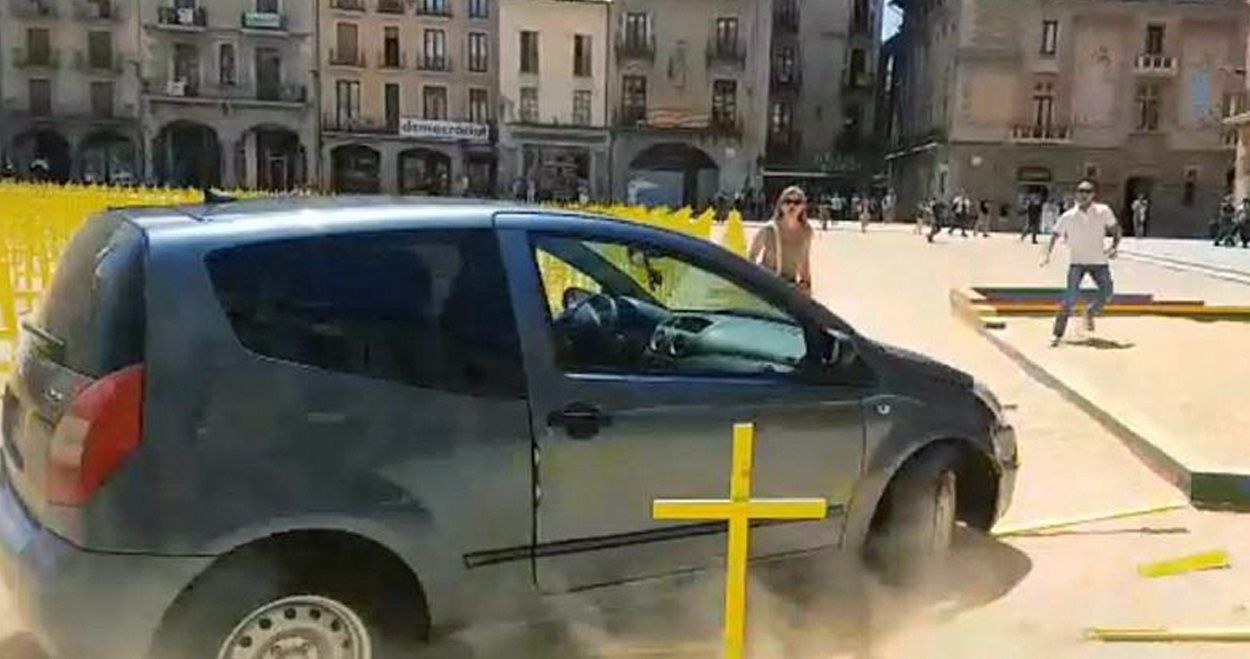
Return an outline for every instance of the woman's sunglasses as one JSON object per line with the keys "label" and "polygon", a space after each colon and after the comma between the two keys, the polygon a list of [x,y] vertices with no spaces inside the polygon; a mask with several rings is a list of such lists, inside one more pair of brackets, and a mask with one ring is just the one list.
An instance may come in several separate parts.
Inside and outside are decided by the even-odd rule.
{"label": "woman's sunglasses", "polygon": [[782,206],[802,205],[806,203],[804,199],[798,198],[786,198],[781,201]]}

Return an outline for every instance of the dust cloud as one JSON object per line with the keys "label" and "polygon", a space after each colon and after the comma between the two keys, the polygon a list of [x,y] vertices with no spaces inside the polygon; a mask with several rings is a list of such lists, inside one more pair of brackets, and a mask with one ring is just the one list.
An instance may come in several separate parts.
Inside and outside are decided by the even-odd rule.
{"label": "dust cloud", "polygon": [[[1031,562],[1023,553],[1003,543],[969,532],[961,533],[958,550],[933,577],[904,587],[884,582],[858,557],[833,550],[752,564],[749,598],[748,656],[754,659],[807,659],[898,657],[881,649],[911,635],[924,638],[923,632],[965,611],[1001,598],[1031,570]],[[543,658],[620,658],[637,657],[696,659],[719,657],[724,575],[720,568],[703,572],[542,599],[538,616],[526,622],[473,626],[442,640],[429,650],[428,656],[442,658],[528,657]]]}

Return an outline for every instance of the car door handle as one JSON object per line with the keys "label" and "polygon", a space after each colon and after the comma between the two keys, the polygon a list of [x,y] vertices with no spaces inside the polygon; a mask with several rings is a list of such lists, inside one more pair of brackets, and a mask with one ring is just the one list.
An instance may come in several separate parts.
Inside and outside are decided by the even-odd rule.
{"label": "car door handle", "polygon": [[603,412],[596,406],[584,403],[574,403],[561,410],[550,412],[547,418],[548,427],[556,428],[563,427],[572,439],[586,440],[591,438],[599,432],[602,427],[610,426],[612,422],[611,417]]}

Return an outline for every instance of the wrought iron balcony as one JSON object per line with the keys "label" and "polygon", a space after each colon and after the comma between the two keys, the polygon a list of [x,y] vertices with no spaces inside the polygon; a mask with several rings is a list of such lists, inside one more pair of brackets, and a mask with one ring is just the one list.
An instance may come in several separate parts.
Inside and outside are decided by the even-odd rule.
{"label": "wrought iron balcony", "polygon": [[50,0],[9,0],[10,13],[13,17],[21,19],[48,18],[54,18],[58,16],[58,9],[55,3]]}
{"label": "wrought iron balcony", "polygon": [[780,0],[776,5],[774,9],[773,21],[775,31],[785,34],[797,34],[799,29],[800,13],[797,0]]}
{"label": "wrought iron balcony", "polygon": [[771,72],[770,81],[770,89],[774,92],[798,92],[802,87],[802,78],[801,71],[797,66],[788,70],[779,70],[775,69]]}
{"label": "wrought iron balcony", "polygon": [[706,52],[707,66],[723,65],[744,68],[746,59],[746,46],[742,40],[731,40],[711,39],[708,44]]}
{"label": "wrought iron balcony", "polygon": [[330,0],[330,8],[339,10],[365,12],[365,4],[364,0]]}
{"label": "wrought iron balcony", "polygon": [[636,34],[618,34],[615,41],[615,51],[618,59],[627,60],[637,60],[654,61],[656,53],[656,44],[654,33],[642,35]]}
{"label": "wrought iron balcony", "polygon": [[261,12],[247,11],[241,13],[240,22],[241,27],[246,30],[267,31],[283,32],[287,30],[287,18],[285,14],[274,12]]}
{"label": "wrought iron balcony", "polygon": [[789,161],[796,157],[800,150],[801,139],[798,131],[792,129],[781,131],[774,131],[769,134],[766,149],[766,156],[769,160],[780,161]]}
{"label": "wrought iron balcony", "polygon": [[108,57],[92,57],[89,52],[77,51],[75,55],[75,69],[94,74],[109,74],[116,75],[122,73],[123,67],[123,59],[118,55],[112,54]]}
{"label": "wrought iron balcony", "polygon": [[75,0],[73,7],[75,19],[88,21],[103,20],[117,21],[121,19],[120,7],[114,5],[112,0]]}
{"label": "wrought iron balcony", "polygon": [[403,14],[405,10],[405,5],[404,0],[377,0],[376,9],[377,13],[386,14]]}
{"label": "wrought iron balcony", "polygon": [[306,85],[290,84],[275,84],[211,85],[202,84],[198,79],[174,78],[150,78],[143,81],[143,93],[159,97],[167,101],[192,103],[229,101],[245,104],[249,102],[263,103],[306,104],[308,100],[308,91]]}
{"label": "wrought iron balcony", "polygon": [[51,49],[30,49],[14,48],[12,60],[15,67],[21,69],[60,69],[60,51]]}
{"label": "wrought iron balcony", "polygon": [[366,60],[363,50],[355,49],[341,51],[331,48],[329,61],[330,65],[335,66],[362,68],[366,68]]}
{"label": "wrought iron balcony", "polygon": [[416,9],[416,14],[422,16],[451,17],[453,14],[449,0],[419,0]]}
{"label": "wrought iron balcony", "polygon": [[403,69],[407,67],[407,53],[403,51],[396,51],[389,54],[384,50],[378,53],[376,61],[378,69],[397,70]]}
{"label": "wrought iron balcony", "polygon": [[1049,124],[1045,125],[1037,125],[1026,124],[1012,126],[1011,137],[1012,142],[1024,144],[1065,144],[1071,142],[1071,130],[1069,126]]}
{"label": "wrought iron balcony", "polygon": [[450,56],[444,55],[436,56],[424,55],[418,59],[416,69],[423,71],[433,71],[450,72],[452,69],[452,62]]}
{"label": "wrought iron balcony", "polygon": [[1139,75],[1174,76],[1179,71],[1178,58],[1172,56],[1157,54],[1141,54],[1136,57],[1134,63],[1134,71]]}
{"label": "wrought iron balcony", "polygon": [[171,6],[162,6],[157,9],[158,26],[166,28],[183,29],[194,29],[203,30],[207,25],[207,13],[205,7],[183,8]]}

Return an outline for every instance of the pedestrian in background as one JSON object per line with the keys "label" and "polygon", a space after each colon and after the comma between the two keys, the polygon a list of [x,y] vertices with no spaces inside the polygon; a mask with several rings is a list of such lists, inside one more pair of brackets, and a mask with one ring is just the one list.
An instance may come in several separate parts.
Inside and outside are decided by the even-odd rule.
{"label": "pedestrian in background", "polygon": [[1061,214],[1066,209],[1062,208],[1059,202],[1052,198],[1048,198],[1042,205],[1041,231],[1045,234],[1052,234]]}
{"label": "pedestrian in background", "polygon": [[844,220],[845,216],[846,200],[839,192],[835,192],[830,202],[831,208],[831,213],[832,221],[835,225]]}
{"label": "pedestrian in background", "polygon": [[1037,244],[1037,237],[1041,227],[1043,205],[1039,195],[1030,195],[1026,201],[1025,213],[1026,223],[1020,237],[1021,242],[1027,236],[1031,236],[1031,240],[1033,244]]}
{"label": "pedestrian in background", "polygon": [[804,294],[810,295],[811,287],[810,248],[813,231],[806,219],[806,195],[799,186],[791,186],[782,191],[769,221],[755,236],[748,251],[748,260],[774,272]]}
{"label": "pedestrian in background", "polygon": [[[1067,323],[1077,303],[1083,280],[1088,273],[1098,287],[1097,296],[1085,312],[1085,329],[1091,333],[1095,331],[1095,318],[1111,300],[1114,294],[1114,286],[1108,260],[1115,258],[1123,234],[1113,211],[1106,205],[1094,201],[1096,188],[1094,182],[1086,180],[1077,185],[1077,205],[1061,215],[1051,236],[1041,263],[1043,267],[1048,265],[1056,242],[1062,237],[1068,246],[1070,258],[1065,290],[1060,309],[1054,323],[1052,346],[1059,346],[1065,334]],[[1114,232],[1111,247],[1106,249],[1105,240],[1108,231]]]}
{"label": "pedestrian in background", "polygon": [[1240,236],[1241,248],[1250,248],[1250,198],[1246,198],[1242,200],[1241,208],[1238,211],[1235,219]]}
{"label": "pedestrian in background", "polygon": [[867,233],[868,226],[872,219],[872,204],[870,198],[863,197],[858,200],[857,216],[861,227],[861,233]]}
{"label": "pedestrian in background", "polygon": [[921,199],[917,205],[917,210],[914,225],[914,234],[918,235],[922,234],[926,225],[929,221],[931,210],[931,200],[927,199]]}
{"label": "pedestrian in background", "polygon": [[887,191],[882,200],[883,221],[886,223],[893,223],[895,219],[895,212],[896,200],[892,191]]}
{"label": "pedestrian in background", "polygon": [[1236,211],[1233,204],[1233,199],[1230,194],[1225,199],[1220,208],[1218,216],[1215,243],[1216,246],[1234,247],[1236,243],[1236,235],[1238,232],[1235,220]]}
{"label": "pedestrian in background", "polygon": [[983,199],[978,203],[977,212],[977,220],[974,229],[974,234],[981,233],[983,237],[989,238],[989,231],[992,219],[992,205],[989,200]]}
{"label": "pedestrian in background", "polygon": [[947,205],[939,196],[933,200],[932,206],[931,221],[927,238],[928,243],[933,243],[935,237],[942,229],[943,223],[947,221]]}
{"label": "pedestrian in background", "polygon": [[1138,238],[1142,238],[1146,236],[1147,226],[1147,219],[1149,208],[1149,203],[1144,194],[1139,194],[1137,198],[1131,205],[1132,217],[1134,232],[1134,236]]}

